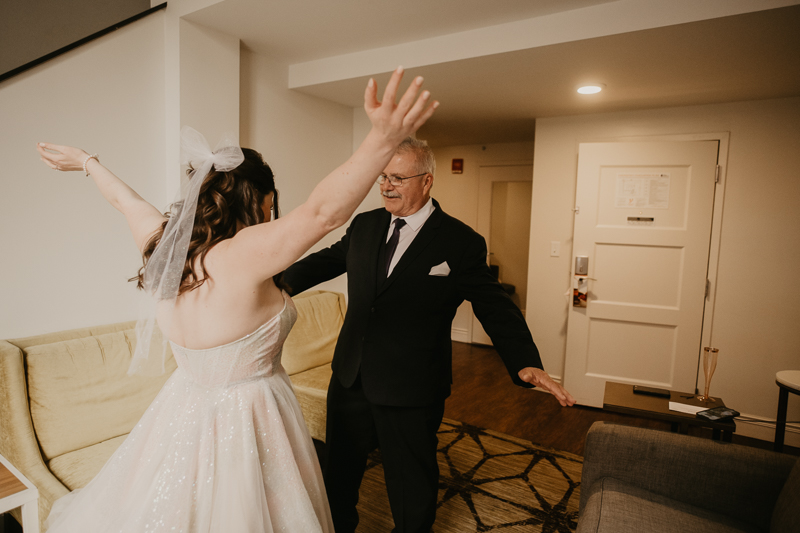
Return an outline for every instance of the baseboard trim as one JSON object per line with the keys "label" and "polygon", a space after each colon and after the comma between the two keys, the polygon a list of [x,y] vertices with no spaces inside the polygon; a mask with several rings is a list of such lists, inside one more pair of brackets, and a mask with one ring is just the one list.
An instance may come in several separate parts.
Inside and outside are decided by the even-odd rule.
{"label": "baseboard trim", "polygon": [[470,330],[463,328],[457,328],[453,327],[451,330],[451,340],[459,342],[470,343],[471,341]]}
{"label": "baseboard trim", "polygon": [[[748,420],[736,420],[737,425],[736,434],[770,442],[774,442],[776,421],[765,418],[748,414],[741,414]],[[785,445],[796,447],[800,447],[800,424],[791,423],[786,425],[786,429],[784,441]]]}

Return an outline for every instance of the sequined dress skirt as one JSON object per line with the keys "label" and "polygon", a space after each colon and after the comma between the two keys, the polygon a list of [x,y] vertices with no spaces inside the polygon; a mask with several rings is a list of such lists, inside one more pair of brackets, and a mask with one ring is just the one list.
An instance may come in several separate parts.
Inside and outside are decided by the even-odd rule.
{"label": "sequined dress skirt", "polygon": [[269,323],[244,339],[214,350],[188,350],[172,345],[179,366],[122,445],[90,484],[56,501],[48,519],[49,533],[130,532],[229,532],[233,533],[304,532],[333,532],[333,528],[317,457],[289,379],[280,364],[280,349],[295,317],[289,298],[286,309]]}

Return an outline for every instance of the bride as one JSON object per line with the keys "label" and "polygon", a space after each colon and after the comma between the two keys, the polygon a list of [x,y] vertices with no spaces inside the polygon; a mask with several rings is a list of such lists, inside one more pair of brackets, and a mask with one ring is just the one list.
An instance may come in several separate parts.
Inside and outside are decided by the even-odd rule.
{"label": "bride", "polygon": [[56,501],[48,519],[50,533],[75,532],[332,532],[333,528],[318,461],[287,375],[280,364],[281,347],[296,317],[294,305],[275,278],[328,232],[346,223],[404,138],[414,133],[433,113],[439,102],[431,102],[428,90],[418,94],[423,80],[418,76],[396,104],[396,96],[403,73],[400,67],[393,74],[379,103],[376,83],[371,79],[365,91],[365,108],[373,128],[351,158],[321,181],[305,202],[283,218],[277,218],[277,195],[271,171],[256,151],[225,145],[212,153],[198,132],[184,129],[182,141],[193,172],[186,195],[167,218],[98,162],[98,158],[76,148],[45,143],[37,145],[42,161],[61,172],[82,170],[91,176],[105,199],[124,214],[145,263],[137,278],[140,287],[153,296],[152,310],[137,323],[137,344],[131,371],[142,372],[163,361],[162,344],[151,340],[155,318],[179,366],[122,445],[88,485]]}

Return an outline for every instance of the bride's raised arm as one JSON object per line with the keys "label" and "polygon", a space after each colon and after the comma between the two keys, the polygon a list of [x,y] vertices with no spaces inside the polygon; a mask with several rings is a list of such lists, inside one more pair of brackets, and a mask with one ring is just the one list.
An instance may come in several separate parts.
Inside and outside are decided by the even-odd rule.
{"label": "bride's raised arm", "polygon": [[49,143],[38,143],[37,148],[43,162],[54,169],[62,171],[88,171],[102,195],[109,203],[126,217],[138,249],[142,252],[149,239],[160,227],[166,218],[153,206],[146,201],[129,186],[100,163],[96,156],[91,156],[84,151],[77,148]]}
{"label": "bride's raised arm", "polygon": [[390,161],[401,141],[415,132],[433,113],[439,102],[430,102],[430,92],[424,91],[418,95],[423,79],[416,77],[399,101],[395,100],[404,69],[398,68],[392,75],[380,103],[377,98],[377,86],[374,80],[370,79],[365,92],[365,109],[372,124],[372,129],[355,153],[343,164],[328,175],[313,190],[307,201],[285,216],[268,224],[262,224],[243,229],[231,241],[228,251],[229,257],[238,264],[242,275],[251,275],[260,279],[267,279],[291,265],[326,234],[346,223],[374,184],[378,176]]}

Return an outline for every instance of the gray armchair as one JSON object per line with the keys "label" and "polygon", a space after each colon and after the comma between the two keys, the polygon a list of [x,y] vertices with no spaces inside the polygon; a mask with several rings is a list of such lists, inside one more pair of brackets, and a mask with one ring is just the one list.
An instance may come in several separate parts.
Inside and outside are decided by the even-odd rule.
{"label": "gray armchair", "polygon": [[800,533],[800,463],[797,457],[732,444],[665,432],[597,422],[590,429],[587,435],[581,484],[580,511],[577,532],[616,533],[665,532],[749,532]]}

